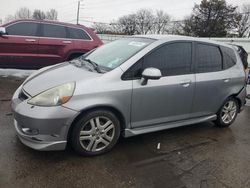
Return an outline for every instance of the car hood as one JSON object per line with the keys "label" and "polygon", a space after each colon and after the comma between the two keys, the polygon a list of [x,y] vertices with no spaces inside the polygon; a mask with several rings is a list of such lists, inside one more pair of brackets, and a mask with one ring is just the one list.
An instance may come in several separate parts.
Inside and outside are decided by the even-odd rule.
{"label": "car hood", "polygon": [[86,80],[98,77],[103,75],[98,73],[89,71],[87,69],[83,68],[75,67],[77,66],[67,63],[64,63],[44,68],[39,70],[26,79],[24,83],[23,84],[23,90],[28,93],[32,97],[44,91],[57,86],[70,82],[75,82],[79,81]]}

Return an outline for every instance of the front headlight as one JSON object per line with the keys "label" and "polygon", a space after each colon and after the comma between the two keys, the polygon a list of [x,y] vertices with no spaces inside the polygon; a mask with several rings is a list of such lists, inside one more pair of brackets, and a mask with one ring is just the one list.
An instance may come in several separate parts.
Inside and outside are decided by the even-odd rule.
{"label": "front headlight", "polygon": [[72,83],[67,83],[53,88],[43,92],[32,98],[28,101],[28,105],[29,104],[37,106],[56,106],[61,105],[69,101],[72,96],[74,92],[75,86],[75,82],[70,82]]}

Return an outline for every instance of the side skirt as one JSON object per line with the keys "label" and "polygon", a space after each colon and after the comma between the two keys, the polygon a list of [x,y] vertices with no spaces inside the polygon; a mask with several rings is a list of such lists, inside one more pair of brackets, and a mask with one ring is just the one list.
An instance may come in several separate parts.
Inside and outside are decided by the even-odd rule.
{"label": "side skirt", "polygon": [[178,121],[174,122],[166,123],[159,124],[146,127],[137,128],[131,129],[125,129],[123,133],[123,136],[126,137],[130,137],[142,134],[164,130],[174,128],[183,126],[188,125],[199,123],[203,122],[216,120],[217,116],[218,115],[210,115],[212,116],[207,116],[196,118],[191,119],[187,120]]}

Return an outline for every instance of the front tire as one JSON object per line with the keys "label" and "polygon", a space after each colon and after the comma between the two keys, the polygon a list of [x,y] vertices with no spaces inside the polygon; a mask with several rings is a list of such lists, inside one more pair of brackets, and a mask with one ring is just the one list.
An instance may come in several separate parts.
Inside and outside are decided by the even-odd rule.
{"label": "front tire", "polygon": [[88,113],[79,119],[74,126],[72,131],[71,138],[71,144],[75,151],[81,155],[90,156],[99,155],[109,151],[113,148],[117,141],[120,135],[120,123],[117,117],[112,112],[105,110],[95,110],[97,111],[92,111]]}
{"label": "front tire", "polygon": [[231,125],[235,120],[237,116],[239,110],[239,106],[238,102],[235,98],[231,97],[224,102],[224,103],[217,114],[217,120],[215,122],[218,127],[227,127]]}

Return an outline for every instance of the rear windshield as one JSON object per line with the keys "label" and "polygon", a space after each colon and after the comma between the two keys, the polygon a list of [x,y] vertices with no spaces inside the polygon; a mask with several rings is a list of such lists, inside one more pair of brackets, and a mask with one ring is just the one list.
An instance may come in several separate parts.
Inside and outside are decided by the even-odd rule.
{"label": "rear windshield", "polygon": [[89,59],[97,64],[101,67],[108,69],[106,70],[111,70],[119,66],[131,57],[150,44],[155,41],[154,39],[138,38],[123,38],[110,43],[104,45],[98,48],[94,51],[93,52],[83,56],[83,58]]}

